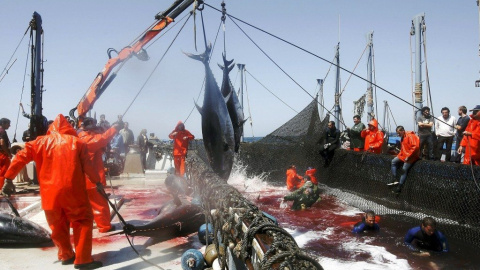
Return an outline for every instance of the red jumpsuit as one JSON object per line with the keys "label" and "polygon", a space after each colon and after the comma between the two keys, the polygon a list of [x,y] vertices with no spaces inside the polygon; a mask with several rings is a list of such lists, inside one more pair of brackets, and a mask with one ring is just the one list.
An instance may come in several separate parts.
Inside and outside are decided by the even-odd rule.
{"label": "red jumpsuit", "polygon": [[297,174],[297,172],[295,168],[289,168],[286,172],[286,181],[287,189],[291,191],[298,189],[304,184],[303,178]]}
{"label": "red jumpsuit", "polygon": [[314,185],[317,185],[318,183],[318,181],[315,175],[317,170],[314,168],[311,169],[306,171],[305,174],[306,175],[308,175],[310,177],[311,181]]}
{"label": "red jumpsuit", "polygon": [[[98,134],[93,131],[81,131],[78,135],[81,140],[87,144],[89,154],[90,154],[93,160],[93,165],[97,174],[100,178],[101,183],[105,187],[106,185],[106,181],[104,165],[102,156],[105,150],[105,148],[115,135],[117,131],[113,126],[103,133]],[[87,175],[86,177],[86,186],[88,195],[93,212],[95,222],[99,231],[103,233],[108,232],[111,228],[111,222],[110,209],[107,201],[97,190],[95,185],[91,181]]]}
{"label": "red jumpsuit", "polygon": [[382,148],[384,136],[383,132],[378,130],[378,123],[376,119],[372,119],[369,123],[369,126],[373,126],[373,130],[367,129],[369,130],[362,130],[361,135],[362,138],[365,138],[364,149],[366,151],[368,151],[374,153],[379,154],[382,152]]}
{"label": "red jumpsuit", "polygon": [[0,145],[0,187],[3,187],[5,178],[4,176],[11,163],[11,156],[9,152],[8,153],[3,149],[8,149],[10,145],[9,146],[10,143],[4,129],[0,126],[0,140],[3,140],[3,145],[4,146]]}
{"label": "red jumpsuit", "polygon": [[63,260],[71,259],[74,255],[70,239],[70,225],[73,230],[73,237],[76,255],[75,264],[84,264],[94,261],[91,255],[92,245],[93,215],[86,191],[85,172],[95,182],[100,182],[99,178],[91,163],[86,144],[76,137],[76,132],[62,115],[58,115],[56,119],[50,126],[45,136],[40,136],[35,140],[26,143],[24,149],[19,151],[5,175],[6,179],[13,179],[25,165],[35,160],[40,190],[42,205],[48,224],[52,231],[51,237],[58,249],[58,259]]}
{"label": "red jumpsuit", "polygon": [[480,147],[479,143],[480,139],[480,121],[473,118],[473,115],[470,115],[471,118],[467,126],[465,131],[471,132],[473,134],[470,136],[464,136],[460,144],[465,150],[464,164],[470,164],[470,159],[473,165],[480,165]]}
{"label": "red jumpsuit", "polygon": [[397,156],[401,161],[409,163],[413,163],[419,159],[420,157],[420,141],[418,136],[412,131],[405,131],[405,134],[402,140],[401,144],[401,148],[400,152]]}
{"label": "red jumpsuit", "polygon": [[179,120],[175,129],[169,134],[169,138],[174,140],[173,154],[174,158],[174,163],[176,175],[184,177],[185,169],[185,158],[187,154],[189,141],[195,138],[189,131],[184,128],[184,124]]}

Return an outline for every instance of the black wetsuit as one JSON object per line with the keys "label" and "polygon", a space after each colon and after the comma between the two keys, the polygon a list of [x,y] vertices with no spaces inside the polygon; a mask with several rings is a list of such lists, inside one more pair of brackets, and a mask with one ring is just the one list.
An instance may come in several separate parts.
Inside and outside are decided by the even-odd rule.
{"label": "black wetsuit", "polygon": [[434,234],[430,236],[423,231],[419,225],[409,230],[405,236],[404,242],[407,247],[413,251],[419,251],[419,249],[440,252],[448,252],[449,249],[446,238],[440,231],[436,230]]}
{"label": "black wetsuit", "polygon": [[379,225],[375,223],[374,222],[373,226],[370,226],[365,223],[365,221],[361,221],[355,224],[353,229],[352,232],[357,233],[362,233],[368,231],[379,231],[380,229]]}

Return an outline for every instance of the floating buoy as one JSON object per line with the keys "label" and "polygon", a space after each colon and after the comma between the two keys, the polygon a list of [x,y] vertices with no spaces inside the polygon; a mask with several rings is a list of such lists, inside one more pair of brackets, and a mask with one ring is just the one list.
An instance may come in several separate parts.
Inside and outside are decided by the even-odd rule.
{"label": "floating buoy", "polygon": [[181,258],[181,265],[183,270],[200,270],[204,268],[204,260],[203,256],[201,252],[195,249],[190,249],[183,253],[183,254]]}
{"label": "floating buoy", "polygon": [[[206,236],[207,224],[202,224],[199,228],[198,233],[198,237],[201,243],[205,245],[207,241],[206,238]],[[213,227],[209,222],[208,225],[208,232],[209,236],[208,238],[208,242],[211,243],[213,242]]]}
{"label": "floating buoy", "polygon": [[218,259],[218,253],[216,249],[215,244],[211,244],[206,247],[204,257],[205,261],[209,267],[210,266],[211,266],[213,262],[217,257]]}

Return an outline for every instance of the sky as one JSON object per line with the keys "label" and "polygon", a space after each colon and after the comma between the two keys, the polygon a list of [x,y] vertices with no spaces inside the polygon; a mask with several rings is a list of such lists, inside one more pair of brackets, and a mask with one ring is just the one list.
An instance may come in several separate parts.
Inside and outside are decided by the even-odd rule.
{"label": "sky", "polygon": [[[412,0],[395,1],[373,0],[348,1],[344,0],[225,0],[227,13],[290,42],[331,62],[335,54],[335,47],[340,41],[340,66],[365,78],[368,74],[365,50],[367,33],[373,30],[375,81],[377,85],[411,103],[413,58],[410,47],[414,44],[410,32],[412,20],[416,15],[425,13],[426,33],[426,60],[423,66],[424,89],[426,89],[426,63],[433,104],[433,113],[438,116],[442,107],[449,107],[453,115],[457,116],[457,108],[463,104],[469,109],[480,103],[479,88],[475,88],[475,81],[480,79],[479,34],[479,13],[475,0],[438,1]],[[9,118],[13,123],[8,131],[11,141],[15,133],[18,141],[28,124],[28,120],[17,116],[19,101],[30,111],[30,75],[28,71],[24,80],[29,34],[20,43],[35,10],[42,16],[44,32],[44,75],[43,114],[51,120],[59,113],[66,114],[77,105],[97,74],[102,70],[108,59],[107,48],[114,48],[118,51],[132,42],[155,21],[153,16],[169,7],[173,0],[95,0],[72,1],[48,0],[0,0],[0,70],[10,66],[9,58],[16,61],[0,83],[1,102],[0,117]],[[317,79],[325,77],[324,92],[325,107],[331,110],[334,104],[335,70],[329,63],[237,21],[240,28],[229,18],[225,21],[225,32],[221,27],[216,44],[215,40],[221,21],[221,13],[205,5],[203,16],[206,40],[215,46],[210,66],[220,87],[223,75],[216,64],[222,62],[221,54],[225,48],[227,58],[246,65],[244,107],[245,117],[250,117],[245,126],[245,137],[261,137],[270,133],[293,117],[307,105],[318,90]],[[124,119],[137,136],[143,128],[165,140],[180,119],[186,126],[197,138],[201,138],[201,116],[194,107],[194,99],[201,107],[203,100],[202,84],[205,74],[203,64],[185,56],[183,52],[201,54],[205,49],[205,45],[201,14],[189,19],[183,30],[179,32],[188,11],[177,17],[178,25],[169,25],[171,30],[146,48],[151,60],[144,62],[132,57],[120,70],[117,77],[94,106],[91,114],[105,114],[109,122],[114,122],[117,115],[126,112]],[[396,124],[413,130],[413,111],[410,105],[377,88],[378,121],[383,124],[383,103],[387,101],[393,113],[391,128]],[[353,76],[348,82],[350,74],[342,70],[341,77],[343,119],[348,126],[353,125],[353,101],[359,99],[366,91],[368,83]],[[240,73],[236,67],[229,75],[237,90],[240,85]],[[209,5],[221,9],[221,0],[206,0]],[[258,49],[258,45],[284,72]],[[171,48],[165,53],[177,34]],[[20,49],[13,53],[18,44]]]}

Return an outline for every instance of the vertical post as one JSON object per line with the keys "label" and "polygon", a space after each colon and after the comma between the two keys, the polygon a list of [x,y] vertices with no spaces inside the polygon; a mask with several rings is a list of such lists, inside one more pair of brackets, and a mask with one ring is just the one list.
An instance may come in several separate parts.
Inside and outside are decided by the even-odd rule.
{"label": "vertical post", "polygon": [[340,100],[340,93],[339,95],[340,89],[340,66],[339,51],[340,41],[336,47],[335,63],[336,61],[336,75],[335,96],[335,107],[334,111],[335,117],[335,122],[336,128],[340,130],[340,116],[341,112],[340,103],[339,98]]}
{"label": "vertical post", "polygon": [[32,31],[35,31],[34,42],[32,45],[32,55],[31,62],[32,60],[31,75],[31,112],[30,129],[32,138],[35,138],[40,135],[45,135],[46,129],[42,113],[43,108],[42,103],[43,79],[42,41],[42,36],[43,32],[41,15],[34,11],[31,23]]}
{"label": "vertical post", "polygon": [[317,79],[317,83],[320,85],[319,90],[320,102],[321,106],[320,111],[320,119],[323,120],[324,116],[323,117],[324,109],[324,101],[323,90],[323,86],[324,80],[322,79]]}
{"label": "vertical post", "polygon": [[[238,69],[239,68],[241,77],[240,90],[239,95],[240,103],[243,111],[244,106],[243,91],[244,74],[245,68],[245,64],[237,64]],[[242,133],[241,142],[244,142],[244,137]]]}
{"label": "vertical post", "polygon": [[374,116],[374,112],[373,91],[373,31],[372,31],[367,34],[367,36],[368,56],[367,61],[367,77],[368,81],[367,92],[367,122],[370,122]]}
{"label": "vertical post", "polygon": [[[415,100],[415,105],[418,109],[423,107],[423,103],[422,70],[422,57],[421,53],[422,33],[423,29],[422,27],[424,23],[425,18],[425,14],[423,13],[414,17],[412,21],[412,28],[411,35],[415,35],[415,88],[414,92]],[[415,119],[415,123],[417,117],[421,115],[421,111],[417,111]]]}
{"label": "vertical post", "polygon": [[386,119],[388,107],[387,101],[385,99],[384,103],[384,107],[383,122],[383,128],[386,129],[387,129],[386,126]]}

